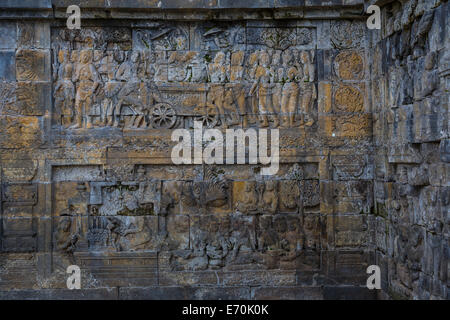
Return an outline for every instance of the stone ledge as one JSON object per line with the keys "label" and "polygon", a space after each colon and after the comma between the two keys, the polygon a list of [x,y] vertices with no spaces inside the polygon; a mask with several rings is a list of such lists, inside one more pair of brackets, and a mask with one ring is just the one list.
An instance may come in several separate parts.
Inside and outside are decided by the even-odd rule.
{"label": "stone ledge", "polygon": [[52,7],[52,1],[50,0],[19,0],[21,1],[15,0],[0,0],[0,8],[5,9],[5,8],[14,9],[51,9]]}
{"label": "stone ledge", "polygon": [[99,300],[97,299],[106,300],[118,300],[118,292],[117,288],[97,288],[95,289],[83,289],[79,290],[59,289],[24,290],[0,291],[0,300]]}
{"label": "stone ledge", "polygon": [[370,290],[365,287],[347,286],[349,287],[341,286],[325,286],[323,289],[323,296],[324,300],[377,300],[377,290]]}
{"label": "stone ledge", "polygon": [[52,0],[52,4],[57,8],[64,8],[70,5],[78,5],[85,8],[120,9],[207,9],[268,9],[285,8],[334,7],[359,6],[364,4],[364,0],[255,0],[251,1],[221,0],[107,0],[92,0],[88,1],[84,0]]}
{"label": "stone ledge", "polygon": [[167,287],[155,286],[148,287],[120,287],[73,290],[63,289],[21,290],[0,291],[0,300],[119,300],[239,300],[241,299],[248,300],[341,300],[345,299],[362,300],[376,300],[378,295],[377,290],[368,290],[367,288],[350,286],[346,287],[340,286],[328,286],[320,287],[316,286],[308,287],[257,287],[253,288],[245,286],[229,287],[201,287],[171,286]]}

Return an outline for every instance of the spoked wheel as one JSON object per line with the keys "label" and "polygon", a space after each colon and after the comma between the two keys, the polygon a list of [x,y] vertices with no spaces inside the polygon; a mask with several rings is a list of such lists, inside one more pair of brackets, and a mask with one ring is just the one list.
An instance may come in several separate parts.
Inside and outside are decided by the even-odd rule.
{"label": "spoked wheel", "polygon": [[215,127],[217,124],[219,120],[219,116],[217,110],[213,107],[209,107],[205,109],[205,114],[197,116],[195,120],[197,121],[201,121],[204,127],[211,128]]}
{"label": "spoked wheel", "polygon": [[169,104],[163,103],[159,103],[153,107],[150,111],[149,115],[151,124],[153,128],[171,128],[175,125],[177,118],[176,112]]}

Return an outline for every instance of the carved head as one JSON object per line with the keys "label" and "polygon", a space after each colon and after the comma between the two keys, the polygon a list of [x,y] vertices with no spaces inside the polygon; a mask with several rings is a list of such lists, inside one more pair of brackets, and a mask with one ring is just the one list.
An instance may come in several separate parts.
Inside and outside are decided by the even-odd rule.
{"label": "carved head", "polygon": [[67,50],[59,50],[58,55],[58,62],[61,64],[68,61],[69,59],[69,54]]}
{"label": "carved head", "polygon": [[125,57],[125,55],[123,51],[116,49],[115,51],[114,49],[113,56],[114,60],[118,63],[122,63],[124,61]]}
{"label": "carved head", "polygon": [[258,52],[254,52],[249,56],[248,63],[251,67],[252,66],[256,65],[258,61]]}
{"label": "carved head", "polygon": [[214,59],[214,62],[217,64],[224,64],[225,62],[225,53],[221,51],[217,53]]}
{"label": "carved head", "polygon": [[262,231],[263,230],[265,230],[270,229],[271,225],[272,218],[267,216],[262,216],[260,222]]}
{"label": "carved head", "polygon": [[63,232],[69,232],[69,231],[71,227],[71,222],[70,217],[66,216],[63,216],[59,223],[59,225],[58,229]]}
{"label": "carved head", "polygon": [[315,218],[310,216],[305,218],[305,229],[309,230],[313,230],[314,228],[315,222]]}
{"label": "carved head", "polygon": [[295,67],[291,67],[290,69],[289,67],[288,73],[287,75],[289,80],[292,81],[294,80],[297,74],[297,69]]}
{"label": "carved head", "polygon": [[265,67],[269,66],[270,62],[270,58],[269,54],[265,51],[261,51],[260,56],[260,60],[259,58],[260,65],[264,66]]}
{"label": "carved head", "polygon": [[133,52],[130,57],[130,61],[133,63],[137,63],[139,60],[140,55],[138,51],[133,51]]}
{"label": "carved head", "polygon": [[292,54],[291,50],[287,49],[289,50],[285,50],[282,55],[282,59],[283,65],[289,65],[291,62],[293,57]]}
{"label": "carved head", "polygon": [[64,66],[64,70],[63,77],[65,79],[71,79],[72,75],[72,71],[73,69],[72,64],[67,64]]}
{"label": "carved head", "polygon": [[237,51],[239,52],[234,52],[231,56],[231,65],[236,66],[242,65],[244,61],[244,52],[242,51]]}
{"label": "carved head", "polygon": [[80,59],[81,63],[86,64],[90,62],[91,62],[92,58],[92,51],[90,50],[82,50],[80,54]]}
{"label": "carved head", "polygon": [[225,234],[229,232],[230,231],[231,223],[228,217],[224,217],[224,219],[220,221],[219,230],[221,234]]}
{"label": "carved head", "polygon": [[283,233],[287,231],[287,225],[286,221],[284,217],[276,217],[274,223],[275,230],[280,233]]}
{"label": "carved head", "polygon": [[248,181],[247,183],[246,181],[245,187],[245,191],[248,192],[254,191],[256,188],[256,182],[252,181]]}
{"label": "carved head", "polygon": [[300,58],[303,64],[308,64],[310,63],[310,59],[309,55],[307,51],[301,51],[300,56]]}
{"label": "carved head", "polygon": [[73,63],[77,63],[78,61],[79,55],[79,51],[75,50],[73,52],[72,50],[70,57],[70,61]]}
{"label": "carved head", "polygon": [[176,50],[184,50],[186,47],[186,37],[182,36],[183,35],[179,35],[174,38],[174,39]]}
{"label": "carved head", "polygon": [[275,66],[280,64],[281,60],[281,52],[282,51],[276,50],[273,55],[272,58],[272,65],[276,65]]}
{"label": "carved head", "polygon": [[217,219],[213,218],[212,218],[209,223],[209,228],[208,228],[209,230],[208,231],[212,233],[217,233],[219,230],[219,221]]}
{"label": "carved head", "polygon": [[265,186],[266,191],[273,191],[275,190],[276,182],[274,181],[266,181]]}
{"label": "carved head", "polygon": [[295,232],[293,231],[297,231],[298,227],[298,219],[299,218],[290,216],[291,217],[287,217],[287,218],[288,231]]}
{"label": "carved head", "polygon": [[425,59],[425,69],[428,70],[432,70],[434,68],[436,59],[436,52],[433,51],[428,54],[427,55]]}

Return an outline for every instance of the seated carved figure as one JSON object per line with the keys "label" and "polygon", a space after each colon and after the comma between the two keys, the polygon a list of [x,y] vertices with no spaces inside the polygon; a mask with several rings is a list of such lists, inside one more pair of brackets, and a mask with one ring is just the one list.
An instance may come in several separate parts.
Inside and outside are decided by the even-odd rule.
{"label": "seated carved figure", "polygon": [[70,254],[74,252],[79,237],[78,233],[72,233],[71,229],[72,225],[71,219],[67,216],[63,216],[60,221],[58,225],[55,233],[55,237],[56,247],[59,251]]}
{"label": "seated carved figure", "polygon": [[258,201],[259,199],[258,194],[256,190],[256,182],[252,181],[251,182],[247,182],[245,183],[245,187],[243,195],[242,194],[241,199],[237,204],[235,209],[243,213],[247,213],[254,214],[258,211]]}
{"label": "seated carved figure", "polygon": [[206,253],[209,259],[209,267],[212,269],[217,269],[223,266],[223,260],[228,254],[229,250],[228,245],[224,238],[220,236],[220,237],[213,240],[206,246]]}
{"label": "seated carved figure", "polygon": [[265,190],[263,194],[262,202],[263,206],[263,211],[273,214],[275,213],[278,207],[278,202],[277,185],[276,181],[266,181],[265,186]]}

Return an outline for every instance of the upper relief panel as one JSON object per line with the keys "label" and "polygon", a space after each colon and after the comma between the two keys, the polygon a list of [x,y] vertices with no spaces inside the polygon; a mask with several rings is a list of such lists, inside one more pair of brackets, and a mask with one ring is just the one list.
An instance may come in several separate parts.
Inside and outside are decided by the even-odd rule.
{"label": "upper relief panel", "polygon": [[282,25],[239,22],[187,22],[165,21],[147,23],[134,28],[120,27],[88,27],[78,30],[52,28],[52,71],[54,104],[53,113],[53,128],[61,132],[76,130],[110,127],[115,132],[158,129],[193,128],[194,119],[200,121],[208,128],[252,127],[269,128],[301,128],[312,131],[317,123],[316,28],[297,24]]}

